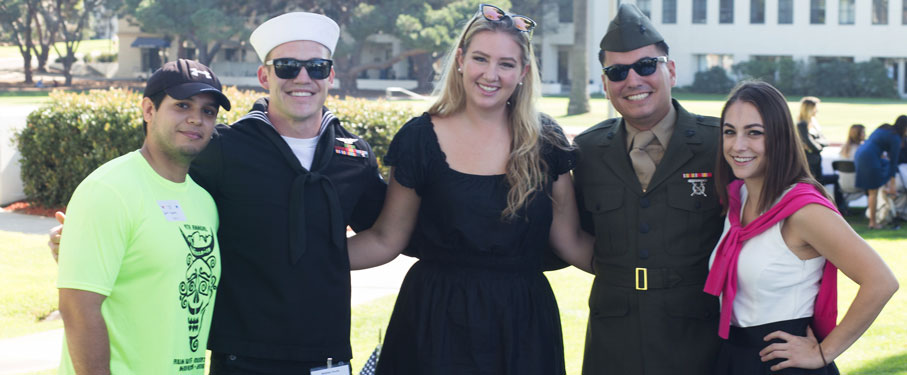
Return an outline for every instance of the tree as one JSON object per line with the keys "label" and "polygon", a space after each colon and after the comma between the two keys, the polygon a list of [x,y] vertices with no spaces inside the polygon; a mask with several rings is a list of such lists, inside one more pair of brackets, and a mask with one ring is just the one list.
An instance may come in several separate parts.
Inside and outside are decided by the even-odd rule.
{"label": "tree", "polygon": [[[197,59],[208,66],[227,40],[248,40],[248,36],[251,31],[250,21],[256,25],[267,19],[285,12],[290,6],[289,2],[274,0],[248,1],[239,0],[125,0],[125,13],[133,18],[143,31],[176,37],[179,44],[186,40],[198,51]],[[323,0],[297,2],[295,6],[323,9],[328,2]]]}
{"label": "tree", "polygon": [[586,64],[588,59],[587,42],[588,25],[587,18],[587,4],[586,0],[573,0],[573,9],[574,43],[570,53],[571,64],[570,68],[571,90],[567,113],[569,115],[575,115],[590,112],[590,107],[589,102],[590,98],[587,87],[588,76]]}
{"label": "tree", "polygon": [[23,68],[25,76],[25,83],[29,84],[33,83],[33,75],[31,66],[33,42],[32,37],[32,24],[31,22],[38,7],[37,0],[0,0],[0,25],[11,42],[16,45],[23,59]]}
{"label": "tree", "polygon": [[65,54],[61,53],[55,44],[54,49],[58,55],[62,57],[63,73],[65,80],[64,85],[69,86],[72,84],[72,74],[71,69],[76,60],[75,53],[79,44],[83,38],[83,32],[87,26],[90,14],[100,5],[103,0],[54,0],[52,3],[63,41],[65,50]]}
{"label": "tree", "polygon": [[37,71],[41,72],[45,72],[50,50],[52,49],[57,37],[59,26],[50,1],[44,1],[45,6],[41,6],[33,16],[34,28],[34,33],[37,38],[37,43],[32,48],[38,62]]}

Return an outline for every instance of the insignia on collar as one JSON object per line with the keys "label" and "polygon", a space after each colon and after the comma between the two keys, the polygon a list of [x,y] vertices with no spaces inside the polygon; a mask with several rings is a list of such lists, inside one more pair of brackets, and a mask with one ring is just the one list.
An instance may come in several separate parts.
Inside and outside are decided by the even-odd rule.
{"label": "insignia on collar", "polygon": [[347,138],[337,137],[336,139],[339,141],[343,142],[344,144],[349,145],[353,144],[359,139],[353,138]]}
{"label": "insignia on collar", "polygon": [[706,172],[700,173],[683,173],[682,177],[686,179],[692,186],[692,191],[691,196],[700,196],[707,197],[705,183],[707,179],[712,177],[712,173]]}

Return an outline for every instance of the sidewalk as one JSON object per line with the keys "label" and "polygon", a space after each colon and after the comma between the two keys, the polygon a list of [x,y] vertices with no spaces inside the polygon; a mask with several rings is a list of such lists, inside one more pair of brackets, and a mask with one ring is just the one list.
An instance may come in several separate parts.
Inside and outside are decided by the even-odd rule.
{"label": "sidewalk", "polygon": [[[58,368],[63,333],[61,328],[49,331],[8,339],[0,339],[0,375],[24,374]],[[351,272],[351,283],[352,289],[351,302],[354,307],[381,297],[396,293],[409,267],[416,262],[414,258],[400,256],[393,261],[382,266],[366,270]],[[57,224],[56,219],[7,212],[0,209],[0,231],[7,231],[46,235],[48,230]]]}

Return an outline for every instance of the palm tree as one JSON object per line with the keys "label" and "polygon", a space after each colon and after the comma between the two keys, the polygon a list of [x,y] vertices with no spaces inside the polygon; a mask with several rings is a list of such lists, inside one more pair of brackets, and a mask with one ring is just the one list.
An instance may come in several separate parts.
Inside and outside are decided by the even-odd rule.
{"label": "palm tree", "polygon": [[574,43],[570,55],[570,69],[569,73],[571,84],[571,89],[567,112],[568,115],[574,115],[590,112],[590,97],[587,89],[588,75],[586,63],[588,59],[587,42],[588,25],[587,18],[587,0],[573,0],[573,11]]}

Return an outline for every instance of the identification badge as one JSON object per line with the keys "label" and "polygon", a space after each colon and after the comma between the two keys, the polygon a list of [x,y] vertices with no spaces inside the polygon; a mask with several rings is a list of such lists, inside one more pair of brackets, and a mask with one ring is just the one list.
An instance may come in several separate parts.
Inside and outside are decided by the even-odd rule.
{"label": "identification badge", "polygon": [[701,173],[685,173],[682,175],[692,186],[692,192],[690,196],[700,196],[707,197],[705,183],[707,179],[712,177],[712,173],[706,172]]}
{"label": "identification badge", "polygon": [[330,367],[326,366],[324,367],[314,368],[310,370],[310,375],[351,375],[351,369],[349,364],[345,364],[341,362],[337,365],[334,365]]}
{"label": "identification badge", "polygon": [[181,208],[179,202],[175,200],[169,200],[167,201],[159,201],[157,202],[166,220],[171,222],[175,222],[186,221],[185,215]]}

